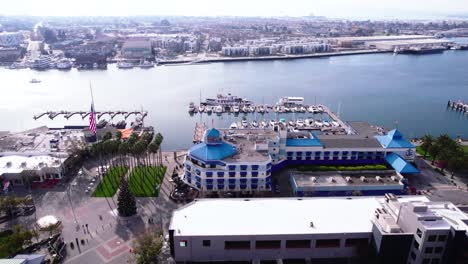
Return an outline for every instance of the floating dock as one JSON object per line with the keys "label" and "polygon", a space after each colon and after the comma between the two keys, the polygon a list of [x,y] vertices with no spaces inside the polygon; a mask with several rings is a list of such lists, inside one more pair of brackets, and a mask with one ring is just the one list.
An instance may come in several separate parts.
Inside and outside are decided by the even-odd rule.
{"label": "floating dock", "polygon": [[[39,114],[33,116],[34,120],[40,119],[44,116],[48,117],[52,120],[58,116],[62,116],[68,119],[75,115],[79,115],[84,119],[92,113],[88,111],[67,111],[61,110],[63,111],[51,111],[43,112]],[[109,115],[111,119],[117,116],[122,116],[126,119],[133,115],[141,120],[143,120],[148,114],[148,112],[140,110],[141,111],[95,111],[95,114],[99,120],[103,115]]]}
{"label": "floating dock", "polygon": [[466,113],[468,114],[468,103],[463,101],[457,100],[459,101],[453,101],[449,100],[447,104],[447,108],[449,108],[453,110],[461,112]]}

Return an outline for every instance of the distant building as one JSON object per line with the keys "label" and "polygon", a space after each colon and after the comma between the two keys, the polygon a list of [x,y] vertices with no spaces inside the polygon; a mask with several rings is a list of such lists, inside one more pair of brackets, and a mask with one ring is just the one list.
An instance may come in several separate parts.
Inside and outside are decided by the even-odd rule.
{"label": "distant building", "polygon": [[228,262],[243,261],[257,263],[264,261],[300,261],[304,263],[362,263],[393,264],[425,264],[429,263],[450,264],[466,263],[468,251],[467,227],[468,217],[450,202],[430,202],[425,196],[411,196],[397,197],[388,194],[383,198],[370,197],[290,198],[208,199],[199,199],[174,211],[169,229],[170,252],[177,263],[223,261]]}
{"label": "distant building", "polygon": [[330,44],[318,43],[299,43],[297,44],[290,44],[282,46],[282,47],[281,51],[286,54],[307,54],[319,52],[324,52],[331,51],[331,46]]}
{"label": "distant building", "polygon": [[441,46],[446,47],[454,42],[449,40],[443,39],[420,39],[416,40],[401,40],[389,41],[369,42],[365,42],[366,48],[375,48],[380,50],[384,50],[393,51],[396,49],[403,49],[413,47],[426,47],[424,48],[433,47],[439,47]]}
{"label": "distant building", "polygon": [[24,37],[23,33],[19,32],[3,32],[1,33],[0,34],[0,46],[7,47],[14,47],[18,46],[23,43],[25,38]]}
{"label": "distant building", "polygon": [[232,57],[250,56],[248,55],[250,54],[249,47],[245,46],[244,46],[238,46],[234,47],[223,47],[221,51],[221,54],[225,56]]}
{"label": "distant building", "polygon": [[151,41],[147,40],[127,40],[129,41],[125,41],[122,47],[122,54],[124,58],[129,59],[149,59],[153,58],[153,55]]}
{"label": "distant building", "polygon": [[114,50],[112,42],[89,42],[83,44],[65,48],[64,51],[65,56],[71,58],[75,58],[75,63],[78,64],[106,63],[107,57],[112,56]]}
{"label": "distant building", "polygon": [[388,41],[399,41],[414,40],[431,39],[435,38],[433,36],[423,35],[394,35],[392,36],[375,36],[353,37],[343,37],[335,38],[331,39],[332,42],[341,47],[351,48],[355,47],[362,46],[367,42]]}
{"label": "distant building", "polygon": [[25,53],[25,49],[20,47],[10,47],[6,48],[0,47],[0,62],[13,62],[19,59]]}
{"label": "distant building", "polygon": [[209,43],[209,47],[208,45],[209,51],[214,52],[218,52],[222,50],[222,43],[221,38],[210,38]]}
{"label": "distant building", "polygon": [[272,55],[273,53],[273,48],[270,46],[260,46],[258,47],[250,47],[250,54],[254,56],[265,56]]}

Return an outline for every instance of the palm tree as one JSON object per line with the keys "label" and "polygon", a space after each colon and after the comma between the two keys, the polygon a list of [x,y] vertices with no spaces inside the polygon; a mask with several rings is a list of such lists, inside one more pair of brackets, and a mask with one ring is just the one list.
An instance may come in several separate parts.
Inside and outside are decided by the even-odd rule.
{"label": "palm tree", "polygon": [[431,135],[427,134],[428,135],[423,136],[421,140],[422,140],[421,148],[424,152],[424,159],[425,159],[430,148],[434,143],[434,139]]}

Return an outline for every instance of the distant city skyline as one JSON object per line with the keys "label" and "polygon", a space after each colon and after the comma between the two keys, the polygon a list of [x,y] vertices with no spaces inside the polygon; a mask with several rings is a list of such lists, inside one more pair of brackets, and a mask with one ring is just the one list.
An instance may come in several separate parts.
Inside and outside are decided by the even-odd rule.
{"label": "distant city skyline", "polygon": [[148,15],[173,16],[261,16],[265,17],[274,16],[289,16],[296,17],[314,15],[332,18],[379,19],[391,19],[395,18],[406,19],[427,19],[444,18],[455,15],[468,15],[468,0],[452,0],[448,2],[443,0],[407,0],[379,1],[377,5],[375,0],[317,0],[313,1],[307,0],[295,0],[288,2],[277,0],[259,0],[255,1],[243,0],[232,1],[200,0],[196,1],[178,0],[165,1],[137,0],[128,1],[118,0],[101,0],[97,1],[93,0],[67,1],[51,0],[17,0],[4,3],[0,11],[1,15],[65,16],[125,16]]}

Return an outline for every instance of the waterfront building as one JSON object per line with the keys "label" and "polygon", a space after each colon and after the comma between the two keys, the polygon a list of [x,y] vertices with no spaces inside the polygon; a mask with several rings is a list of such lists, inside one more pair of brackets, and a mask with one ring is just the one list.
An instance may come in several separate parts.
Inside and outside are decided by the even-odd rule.
{"label": "waterfront building", "polygon": [[153,57],[153,55],[151,41],[147,40],[127,40],[129,41],[125,41],[122,47],[122,56],[127,59],[149,59]]}
{"label": "waterfront building", "polygon": [[236,47],[223,47],[221,51],[221,54],[225,56],[236,57],[245,56],[249,56],[250,53],[249,48],[250,47],[244,46],[240,46]]}
{"label": "waterfront building", "polygon": [[24,38],[25,40],[23,33],[19,32],[1,32],[0,35],[0,46],[7,47],[17,47],[24,42]]}
{"label": "waterfront building", "polygon": [[200,199],[174,211],[169,229],[170,252],[177,263],[222,261],[226,262],[243,261],[257,263],[261,261],[292,260],[314,263],[367,263],[387,263],[391,264],[464,263],[467,252],[467,229],[468,217],[450,202],[430,202],[425,196],[416,196],[396,197],[391,194],[384,197],[284,198],[222,199]]}
{"label": "waterfront building", "polygon": [[421,35],[398,35],[388,36],[382,35],[384,36],[372,36],[350,37],[344,37],[334,38],[330,39],[331,42],[339,46],[348,48],[361,46],[368,42],[391,41],[401,41],[416,40],[420,40],[435,39],[435,36]]}
{"label": "waterfront building", "polygon": [[3,182],[3,186],[8,185],[24,185],[28,181],[35,183],[41,183],[47,180],[58,180],[63,178],[63,164],[67,156],[37,153],[1,153],[0,160],[0,178]]}
{"label": "waterfront building", "polygon": [[286,54],[307,54],[319,52],[324,52],[331,51],[331,46],[330,44],[320,43],[299,43],[295,44],[289,44],[282,46],[282,52]]}
{"label": "waterfront building", "polygon": [[280,124],[273,129],[209,129],[205,133],[203,142],[192,146],[188,151],[184,165],[184,174],[181,178],[189,185],[204,192],[222,191],[236,191],[251,192],[271,190],[272,183],[271,173],[290,165],[352,165],[387,164],[401,174],[419,173],[408,161],[413,160],[415,155],[415,146],[406,140],[398,130],[393,130],[383,135],[379,129],[364,122],[349,122],[348,135],[337,135],[324,133],[319,135],[308,131],[289,131]]}
{"label": "waterfront building", "polygon": [[3,62],[13,62],[17,60],[25,53],[25,49],[20,47],[0,47],[0,61]]}
{"label": "waterfront building", "polygon": [[368,42],[365,43],[366,48],[376,48],[380,50],[384,50],[393,51],[396,49],[404,49],[412,47],[422,47],[426,48],[433,47],[447,47],[455,42],[449,40],[443,39],[419,39],[417,40],[404,40],[390,41]]}

